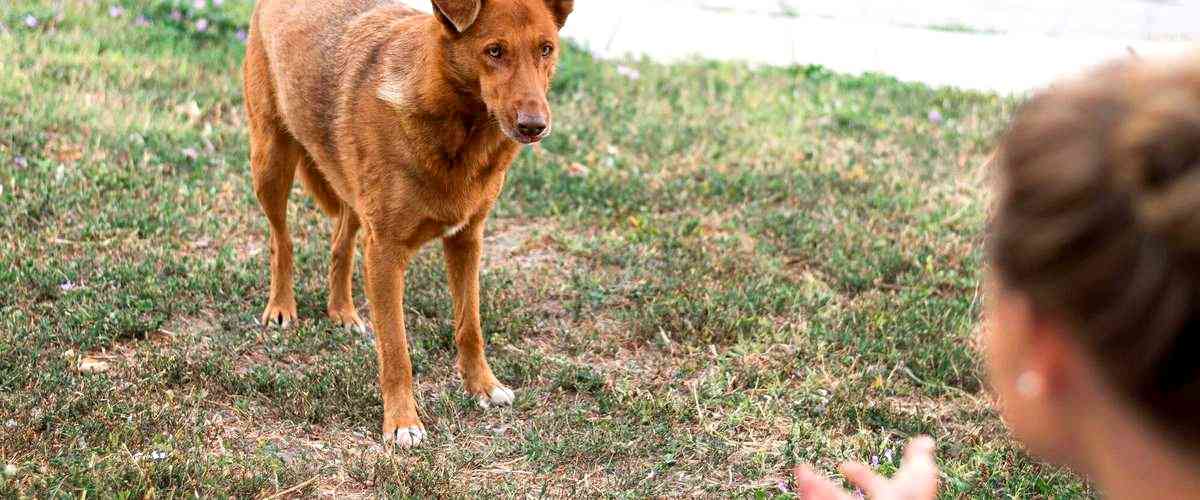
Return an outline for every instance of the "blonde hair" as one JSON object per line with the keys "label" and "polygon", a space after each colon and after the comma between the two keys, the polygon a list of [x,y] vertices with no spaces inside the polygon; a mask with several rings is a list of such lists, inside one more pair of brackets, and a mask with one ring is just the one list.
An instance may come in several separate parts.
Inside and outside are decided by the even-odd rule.
{"label": "blonde hair", "polygon": [[1170,62],[1125,61],[1100,68],[1079,79],[1034,96],[1018,113],[1000,149],[1000,187],[990,237],[991,261],[1003,285],[1028,295],[1037,308],[1069,322],[1079,342],[1087,347],[1114,386],[1178,437],[1200,450],[1200,356],[1200,53]]}

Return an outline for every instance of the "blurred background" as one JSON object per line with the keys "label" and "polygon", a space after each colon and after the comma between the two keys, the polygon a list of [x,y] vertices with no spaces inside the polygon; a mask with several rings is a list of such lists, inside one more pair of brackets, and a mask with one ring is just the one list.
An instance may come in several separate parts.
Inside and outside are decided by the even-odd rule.
{"label": "blurred background", "polygon": [[[1065,74],[1132,51],[1144,55],[1177,53],[1200,34],[1200,2],[1175,0],[798,0],[581,0],[566,33],[601,56],[643,55],[666,61],[693,56],[779,65],[816,63],[840,72],[877,72],[895,76],[902,80],[1003,92],[1022,92],[1044,85]],[[407,0],[427,9],[428,1]]]}

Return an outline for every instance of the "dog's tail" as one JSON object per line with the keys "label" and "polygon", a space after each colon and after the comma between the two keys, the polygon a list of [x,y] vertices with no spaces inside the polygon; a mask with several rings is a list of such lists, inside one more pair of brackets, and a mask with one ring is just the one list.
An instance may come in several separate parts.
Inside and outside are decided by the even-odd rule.
{"label": "dog's tail", "polygon": [[342,201],[324,176],[316,167],[312,159],[306,154],[301,157],[297,171],[298,176],[305,189],[316,201],[319,207],[329,216],[333,218],[339,217],[342,205]]}

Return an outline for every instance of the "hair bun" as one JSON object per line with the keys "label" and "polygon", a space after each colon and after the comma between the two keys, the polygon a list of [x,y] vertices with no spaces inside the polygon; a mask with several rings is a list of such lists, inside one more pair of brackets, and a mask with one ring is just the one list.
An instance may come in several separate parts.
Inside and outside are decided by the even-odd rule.
{"label": "hair bun", "polygon": [[1131,99],[1129,120],[1120,129],[1117,143],[1121,149],[1117,155],[1118,166],[1113,178],[1133,195],[1137,218],[1147,232],[1160,239],[1172,250],[1185,255],[1200,257],[1200,81],[1190,88],[1147,85],[1155,89],[1154,94]]}

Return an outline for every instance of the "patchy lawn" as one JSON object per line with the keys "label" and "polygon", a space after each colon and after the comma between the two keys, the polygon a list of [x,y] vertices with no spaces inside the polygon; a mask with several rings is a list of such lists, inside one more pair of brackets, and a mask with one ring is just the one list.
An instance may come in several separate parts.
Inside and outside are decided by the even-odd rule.
{"label": "patchy lawn", "polygon": [[[786,496],[788,470],[798,461],[812,461],[829,471],[841,459],[856,458],[894,470],[902,443],[920,432],[939,438],[946,497],[1049,497],[1094,495],[1080,479],[1032,460],[1008,436],[990,406],[975,347],[985,194],[983,165],[1015,102],[990,95],[928,88],[879,76],[847,77],[813,67],[766,69],[703,61],[667,66],[631,61],[622,68],[569,49],[553,91],[557,133],[542,146],[521,154],[489,230],[482,310],[494,369],[519,392],[515,408],[483,412],[464,394],[454,372],[450,301],[438,246],[427,248],[408,274],[407,307],[422,416],[432,435],[428,445],[411,453],[384,450],[376,438],[381,413],[372,338],[335,328],[323,317],[330,225],[297,187],[291,218],[296,238],[300,324],[282,333],[253,324],[267,296],[267,229],[250,187],[240,84],[241,34],[252,6],[247,0],[227,0],[219,7],[146,0],[15,0],[0,7],[0,438],[0,496],[288,495],[309,496]],[[355,296],[367,313],[358,275]]]}

